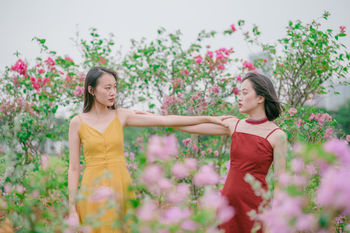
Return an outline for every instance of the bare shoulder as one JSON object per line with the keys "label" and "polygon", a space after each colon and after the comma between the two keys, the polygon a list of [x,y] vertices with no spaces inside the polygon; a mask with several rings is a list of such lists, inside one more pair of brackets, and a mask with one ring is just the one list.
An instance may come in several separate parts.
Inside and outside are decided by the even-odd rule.
{"label": "bare shoulder", "polygon": [[75,127],[73,128],[77,127],[80,127],[81,121],[78,115],[77,115],[73,117],[70,122],[70,127]]}
{"label": "bare shoulder", "polygon": [[69,129],[72,132],[78,132],[80,128],[81,122],[81,120],[78,115],[77,115],[73,117],[70,122]]}
{"label": "bare shoulder", "polygon": [[119,120],[123,127],[125,127],[126,126],[127,118],[134,113],[132,112],[134,111],[127,109],[123,108],[119,108],[115,110],[117,116]]}
{"label": "bare shoulder", "polygon": [[279,145],[284,145],[287,141],[287,135],[283,130],[279,129],[274,132],[273,132],[269,138],[274,146]]}

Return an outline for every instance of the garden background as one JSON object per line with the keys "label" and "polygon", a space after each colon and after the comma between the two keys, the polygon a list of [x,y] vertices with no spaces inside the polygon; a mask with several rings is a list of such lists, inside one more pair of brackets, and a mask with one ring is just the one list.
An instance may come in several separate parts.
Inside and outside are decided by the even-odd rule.
{"label": "garden background", "polygon": [[[223,1],[213,3],[209,1],[132,1],[128,2],[114,1],[89,2],[3,1],[1,5],[0,25],[2,29],[0,67],[1,76],[0,128],[0,192],[0,232],[74,232],[79,229],[87,233],[96,220],[81,227],[67,218],[67,177],[68,159],[67,136],[69,120],[82,110],[83,84],[87,70],[97,64],[117,71],[120,78],[118,85],[118,104],[122,107],[150,111],[161,114],[204,115],[233,115],[244,118],[238,111],[236,100],[241,80],[247,72],[260,72],[269,76],[274,83],[284,107],[283,115],[275,122],[288,134],[287,172],[277,180],[268,175],[271,192],[276,182],[285,190],[271,202],[271,193],[261,191],[259,184],[248,174],[247,179],[265,200],[258,213],[251,212],[251,217],[263,222],[273,232],[349,232],[350,202],[350,186],[347,180],[350,174],[350,122],[349,118],[350,102],[346,100],[349,86],[350,44],[347,32],[350,20],[346,11],[348,2],[314,1],[253,1],[246,3]],[[228,169],[230,141],[228,137],[188,135],[169,128],[126,128],[124,149],[138,198],[130,201],[133,207],[127,215],[115,221],[116,226],[123,228],[130,227],[132,232],[217,232],[216,226],[235,214],[220,194]],[[114,205],[112,196],[104,190],[97,190],[96,198],[109,197]],[[84,169],[84,161],[81,155],[81,165]]]}

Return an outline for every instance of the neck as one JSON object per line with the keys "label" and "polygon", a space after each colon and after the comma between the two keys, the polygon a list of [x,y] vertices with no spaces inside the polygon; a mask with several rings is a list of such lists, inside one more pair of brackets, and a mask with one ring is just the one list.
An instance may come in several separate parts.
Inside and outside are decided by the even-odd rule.
{"label": "neck", "polygon": [[256,109],[256,110],[249,113],[248,114],[248,119],[253,121],[257,121],[262,120],[267,118],[265,111],[262,109]]}
{"label": "neck", "polygon": [[99,103],[95,100],[91,109],[90,112],[92,112],[97,116],[102,116],[106,114],[109,110],[106,105],[101,104]]}

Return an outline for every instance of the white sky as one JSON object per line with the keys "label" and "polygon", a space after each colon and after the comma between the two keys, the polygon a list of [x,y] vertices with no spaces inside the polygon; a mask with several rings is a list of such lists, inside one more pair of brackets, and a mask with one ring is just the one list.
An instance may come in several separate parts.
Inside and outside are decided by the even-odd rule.
{"label": "white sky", "polygon": [[[7,65],[13,64],[17,58],[13,55],[17,50],[26,58],[30,60],[39,55],[39,48],[31,39],[36,36],[40,38],[46,38],[49,48],[56,51],[60,54],[69,54],[74,60],[80,56],[71,39],[78,30],[84,38],[90,27],[96,27],[102,35],[108,35],[111,31],[115,36],[117,43],[125,48],[129,47],[129,40],[144,37],[151,39],[155,37],[157,28],[161,26],[165,28],[170,32],[180,29],[184,34],[183,38],[185,43],[191,43],[198,32],[202,29],[222,31],[229,28],[230,24],[235,23],[240,19],[244,19],[251,24],[257,24],[263,34],[262,39],[271,43],[284,35],[286,26],[289,20],[299,19],[304,22],[308,22],[321,16],[325,9],[331,12],[331,16],[328,22],[329,26],[338,29],[340,25],[345,25],[350,33],[350,0],[268,0],[264,1],[254,0],[247,1],[227,0],[123,0],[101,0],[97,1],[87,0],[61,0],[57,1],[47,0],[0,0],[0,72]],[[227,38],[220,37],[213,42],[214,46],[232,47],[237,51],[243,52],[242,57],[253,51],[248,51],[241,42],[237,42]],[[350,47],[349,35],[345,44]]]}

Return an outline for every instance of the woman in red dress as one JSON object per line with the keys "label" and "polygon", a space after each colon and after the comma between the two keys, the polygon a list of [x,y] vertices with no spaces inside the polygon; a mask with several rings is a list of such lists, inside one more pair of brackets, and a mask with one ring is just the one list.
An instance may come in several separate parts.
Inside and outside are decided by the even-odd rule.
{"label": "woman in red dress", "polygon": [[[263,188],[267,189],[267,184],[265,179],[272,162],[274,163],[274,174],[276,178],[285,168],[285,158],[287,141],[286,134],[272,121],[280,115],[281,109],[275,90],[271,81],[264,75],[249,72],[243,80],[238,100],[239,111],[248,115],[246,119],[240,120],[236,118],[226,119],[228,128],[210,123],[177,128],[188,133],[214,135],[226,135],[231,136],[230,167],[228,175],[222,193],[228,200],[230,204],[235,210],[235,215],[228,221],[219,227],[227,233],[250,233],[254,223],[247,214],[250,210],[257,210],[262,200],[260,197],[256,196],[249,183],[244,180],[245,175],[249,173],[261,182]],[[258,232],[264,232],[261,228]]]}

